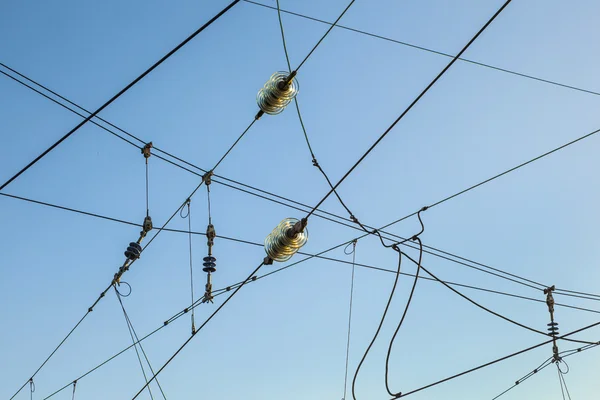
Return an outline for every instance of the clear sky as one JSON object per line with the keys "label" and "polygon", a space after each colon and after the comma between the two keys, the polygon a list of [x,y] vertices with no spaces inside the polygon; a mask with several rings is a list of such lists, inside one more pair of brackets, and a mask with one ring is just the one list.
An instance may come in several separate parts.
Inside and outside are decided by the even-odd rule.
{"label": "clear sky", "polygon": [[[551,85],[458,61],[341,186],[339,192],[361,222],[379,227],[599,127],[600,96]],[[168,399],[341,399],[343,392],[351,266],[324,260],[311,260],[245,287],[158,377]],[[425,212],[424,243],[551,286],[598,293],[598,256],[600,138],[595,136]],[[92,304],[124,260],[125,246],[138,237],[139,228],[0,197],[0,305],[0,398],[7,399],[26,380]],[[255,95],[273,72],[287,69],[275,11],[242,2],[100,114],[104,118],[176,155],[209,170],[252,119],[257,110]],[[88,108],[94,110],[230,2],[226,1],[8,1],[0,2],[0,61]],[[316,157],[336,182],[444,66],[449,58],[335,28],[298,73],[300,106]],[[542,341],[543,337],[486,314],[439,284],[421,280],[391,357],[390,373],[392,389],[405,392]],[[598,50],[600,4],[596,1],[514,0],[464,55],[469,59],[599,92]],[[3,191],[140,223],[145,215],[144,160],[139,151],[89,123]],[[327,191],[326,182],[314,168],[293,107],[278,116],[264,116],[217,169],[216,173],[313,206]],[[500,0],[357,1],[340,22],[344,25],[455,55],[504,2]],[[188,235],[163,232],[124,277],[134,290],[123,302],[139,335],[145,335],[190,303]],[[0,75],[0,182],[7,179],[82,119]],[[115,295],[111,291],[35,378],[34,399],[42,399],[131,343],[127,327]],[[214,183],[211,187],[213,219],[217,234],[260,243],[281,219],[305,214]],[[412,399],[491,399],[552,355],[550,345],[414,395]],[[356,273],[350,358],[350,379],[376,328],[393,282],[394,274],[359,268]],[[145,383],[133,349],[78,382],[76,399],[130,399]],[[386,349],[403,309],[413,280],[402,277],[379,339],[361,370],[357,386],[358,399],[387,399],[383,379]],[[200,180],[154,157],[150,158],[150,212],[156,225],[162,225]],[[213,287],[220,288],[244,279],[265,257],[260,247],[216,239],[214,253],[218,260]],[[542,292],[425,254],[423,264],[443,279],[545,300]],[[461,288],[475,300],[522,323],[544,331],[549,318],[545,304]],[[573,399],[591,399],[600,391],[598,350],[594,349],[569,358],[570,373],[565,376]],[[283,14],[292,66],[297,65],[328,28],[324,24]],[[190,336],[190,316],[184,316],[143,343],[155,370]],[[311,217],[306,251],[315,253],[358,236],[356,230]],[[507,399],[561,399],[557,371],[547,368],[503,397]],[[347,0],[281,0],[282,8],[333,22],[347,4]],[[370,236],[357,244],[356,262],[394,269],[397,255]],[[600,320],[597,314],[557,306],[556,317],[563,334]],[[205,238],[196,236],[193,243],[196,296],[202,295],[205,277],[199,261],[207,252]],[[208,223],[204,188],[192,200],[192,226],[202,232]],[[413,217],[388,229],[406,237],[416,232],[419,224]],[[557,302],[599,310],[597,302],[556,295]],[[197,326],[225,298],[196,309]],[[347,216],[332,196],[322,209]],[[577,336],[585,340],[600,341],[599,327]],[[187,229],[187,220],[176,216],[169,227]],[[330,257],[352,260],[338,248]],[[70,387],[53,398],[70,399]],[[415,266],[406,262],[403,271],[414,274]],[[29,399],[28,386],[16,399]],[[560,342],[561,351],[577,345]],[[280,266],[263,267],[263,274]]]}

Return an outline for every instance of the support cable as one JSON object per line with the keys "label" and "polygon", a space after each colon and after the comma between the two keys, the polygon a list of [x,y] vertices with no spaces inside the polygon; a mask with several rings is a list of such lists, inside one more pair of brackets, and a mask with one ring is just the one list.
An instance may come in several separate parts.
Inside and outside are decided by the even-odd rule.
{"label": "support cable", "polygon": [[[451,253],[436,248],[431,246],[424,245],[424,247],[495,271],[500,272],[537,285],[544,288],[548,286],[547,285],[527,279]],[[240,182],[218,175],[213,175],[225,180],[251,189],[304,207],[309,208],[310,206]],[[4,67],[62,99],[88,113],[91,113],[75,103],[17,71],[9,67],[4,64],[0,63]],[[215,180],[212,181],[239,191],[277,203],[300,211],[305,211],[299,208],[223,182]],[[20,80],[2,71],[0,71],[3,74],[52,101],[64,107],[79,116],[85,119],[85,116],[55,100]],[[201,168],[159,148],[154,145],[154,149],[187,165],[197,169],[205,173],[207,170]],[[93,121],[89,121],[140,150],[141,147],[124,138],[117,133]],[[141,143],[145,143],[143,140],[135,136],[113,124],[99,117],[95,117]],[[202,175],[170,160],[159,155],[155,154],[156,157],[162,160],[198,176]],[[597,297],[600,301],[600,295],[562,289],[557,289],[556,294],[565,294],[570,293]],[[328,218],[320,214],[315,214],[316,216],[354,229],[361,229],[361,228]],[[598,132],[598,130],[560,147],[562,148],[588,137]],[[321,213],[330,215],[340,219],[346,220],[346,218],[337,215],[323,210],[317,210]],[[403,239],[402,237],[379,229],[381,233]],[[386,226],[386,227],[401,221],[415,214],[412,214]],[[440,255],[426,250],[426,253],[440,257]],[[346,209],[351,215],[351,213],[339,198],[341,203]],[[492,180],[505,174],[503,173],[489,180]],[[525,163],[512,170],[517,169],[527,164]],[[366,228],[373,229],[372,227],[365,225]],[[543,155],[544,156],[552,153],[553,151]],[[468,265],[459,263],[466,266],[473,267]]]}
{"label": "support cable", "polygon": [[[3,196],[36,204],[59,209],[71,212],[132,226],[141,227],[144,225],[128,221],[122,220],[102,215],[43,202],[27,198],[4,193],[0,193],[0,196]],[[449,281],[444,281],[448,284],[461,287],[522,299],[534,302],[545,303],[545,301],[535,298],[508,293]],[[248,241],[220,235],[215,237],[225,240],[262,247],[262,243]],[[321,255],[315,255],[303,252],[299,252],[299,254],[336,262],[348,264],[350,262]],[[555,303],[556,306],[564,307],[594,313],[600,313],[600,311],[587,308],[578,307],[562,303]],[[395,273],[395,271],[377,267],[370,265],[357,263],[356,266],[364,268],[382,271],[384,272]],[[189,234],[189,230],[182,230],[165,228],[164,231],[168,232]],[[207,233],[192,231],[192,235],[199,235],[206,236]],[[420,276],[419,279],[436,281],[432,278]],[[401,272],[401,275],[414,277],[414,275]],[[593,296],[595,295],[580,292],[575,292]],[[218,289],[215,293],[223,289]],[[428,251],[424,250],[425,254]],[[424,248],[428,246],[423,245]]]}
{"label": "support cable", "polygon": [[395,126],[418,102],[429,90],[450,68],[481,34],[511,2],[513,0],[507,0],[489,20],[463,48],[452,60],[429,84],[411,103],[400,115],[383,133],[375,142],[344,175],[332,188],[312,209],[308,214],[306,218],[310,217],[318,208],[331,194],[354,170],[386,136]]}
{"label": "support cable", "polygon": [[[115,285],[114,287],[115,293],[123,311],[127,326],[132,342],[136,344],[136,339],[133,334],[131,324],[121,299],[121,296]],[[134,347],[136,354],[142,373],[145,382],[148,383],[148,379],[146,373],[137,345],[134,345]],[[154,398],[150,387],[148,386],[147,388],[151,399],[154,400]],[[141,346],[141,342],[139,345]]]}
{"label": "support cable", "polygon": [[152,377],[148,383],[138,391],[136,395],[131,400],[135,400],[144,390],[152,380],[156,379],[157,377],[167,366],[179,353],[195,336],[198,332],[204,328],[208,323],[229,301],[232,297],[236,295],[238,291],[242,288],[247,281],[251,280],[252,276],[264,265],[263,261],[248,277],[243,284],[236,288],[233,292],[204,322],[180,347],[163,365]]}
{"label": "support cable", "polygon": [[[543,346],[547,344],[552,343],[552,339],[550,339],[533,346],[528,347],[519,351],[515,352],[478,366],[462,372],[437,381],[405,393],[398,397],[405,397],[422,391],[457,378],[506,360],[533,350]],[[560,339],[564,339],[575,334],[582,332],[600,325],[600,322],[597,322],[560,336]]]}
{"label": "support cable", "polygon": [[[540,334],[547,337],[549,334],[530,327],[513,320],[486,307],[478,303],[454,288],[440,279],[432,273],[427,269],[421,265],[421,269],[430,276],[434,279],[453,292],[474,305],[479,308],[497,317],[522,328],[530,331],[536,333]],[[576,339],[563,339],[565,340],[579,343],[592,344],[592,342],[575,340]],[[409,260],[418,265],[418,261],[416,261],[406,254],[404,254]],[[558,337],[553,337],[551,341],[557,340],[561,336],[556,336]]]}
{"label": "support cable", "polygon": [[107,107],[161,64],[201,32],[218,19],[241,0],[235,0],[231,3],[174,48],[129,84],[82,121],[78,124],[61,138],[9,179],[0,186],[0,191],[2,190],[45,156],[84,125],[96,115]]}
{"label": "support cable", "polygon": [[[459,58],[459,61],[509,74],[540,82],[581,92],[600,96],[600,92],[590,90],[565,84],[552,80],[544,79],[533,75],[521,73],[516,71],[480,62],[465,58]],[[337,28],[357,33],[408,47],[450,58],[455,56],[444,52],[398,40],[388,37],[357,29],[339,24],[335,24]],[[328,25],[333,25],[333,23],[303,14],[280,9],[280,12]],[[278,8],[250,0],[243,0],[247,3],[273,10]]]}

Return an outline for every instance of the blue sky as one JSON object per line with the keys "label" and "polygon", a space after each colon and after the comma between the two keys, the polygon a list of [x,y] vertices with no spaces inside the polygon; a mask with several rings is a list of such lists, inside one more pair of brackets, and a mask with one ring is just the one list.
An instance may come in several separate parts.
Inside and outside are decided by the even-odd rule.
{"label": "blue sky", "polygon": [[[381,226],[597,128],[598,96],[554,86],[459,61],[340,187],[339,193],[362,223]],[[313,259],[244,288],[158,377],[168,398],[340,399],[343,393],[350,266]],[[600,188],[595,183],[600,139],[592,137],[424,213],[424,243],[549,285],[596,293]],[[275,11],[242,2],[104,111],[100,116],[176,155],[208,170],[221,156],[256,114],[256,93],[274,71],[287,69]],[[91,305],[123,261],[124,247],[138,236],[138,228],[3,198],[0,202],[1,244],[0,317],[6,327],[0,331],[0,397],[7,398],[24,382]],[[94,110],[226,5],[227,1],[122,2],[110,0],[99,3],[10,1],[0,3],[0,61],[90,109]],[[336,182],[447,63],[447,58],[335,28],[298,73],[303,117],[316,157],[332,179]],[[405,392],[541,341],[542,337],[485,314],[435,282],[420,282],[391,359],[391,387]],[[587,89],[600,91],[597,49],[599,4],[590,0],[573,2],[531,0],[513,2],[464,55],[469,59]],[[89,123],[13,183],[4,192],[141,223],[145,214],[144,161],[139,151]],[[327,192],[327,184],[313,165],[293,108],[277,116],[264,116],[218,168],[217,174],[313,205]],[[457,52],[501,5],[502,1],[356,1],[341,24],[453,54]],[[164,232],[124,277],[134,290],[124,302],[138,334],[147,334],[190,303],[187,235]],[[0,181],[4,181],[79,122],[80,118],[3,76],[0,80]],[[131,343],[115,294],[110,292],[37,376],[35,398],[43,398]],[[216,234],[260,243],[281,219],[305,214],[213,183],[211,193]],[[547,346],[412,396],[413,400],[442,398],[491,399],[552,354]],[[357,268],[349,365],[352,374],[376,328],[394,279],[393,274]],[[130,399],[144,383],[132,350],[78,382],[76,399]],[[157,226],[166,220],[198,183],[198,178],[153,157],[150,161],[150,212]],[[388,399],[383,382],[385,353],[413,281],[401,277],[386,323],[357,380],[360,399]],[[265,256],[262,248],[216,239],[217,271],[213,277],[215,289],[242,280]],[[425,254],[423,264],[443,279],[543,299],[543,293]],[[465,293],[498,312],[543,331],[549,318],[544,304],[464,289]],[[569,358],[568,386],[573,398],[589,398],[600,389],[596,349]],[[298,64],[328,28],[323,24],[283,14],[292,67]],[[143,343],[155,370],[189,337],[190,321],[184,316]],[[357,236],[357,231],[311,217],[306,252],[316,253]],[[557,374],[549,367],[502,398],[561,398]],[[333,22],[347,4],[346,0],[281,0],[282,8]],[[395,269],[397,257],[371,237],[357,243],[357,262]],[[595,313],[557,307],[556,318],[563,334],[599,320]],[[192,199],[192,228],[204,232],[207,222],[205,189]],[[201,295],[205,277],[198,262],[206,253],[205,237],[194,237],[196,295]],[[420,227],[414,217],[388,229],[408,237]],[[594,301],[556,295],[558,302],[600,310]],[[346,215],[333,197],[324,202],[323,209]],[[203,305],[196,310],[197,322],[208,316],[217,305]],[[584,340],[600,340],[600,328],[579,335]],[[187,230],[187,221],[177,216],[169,226]],[[331,256],[350,260],[339,248]],[[414,273],[415,267],[405,262],[404,271]],[[28,387],[16,399],[29,398]],[[69,388],[55,398],[69,398]],[[561,350],[574,347],[560,342]]]}

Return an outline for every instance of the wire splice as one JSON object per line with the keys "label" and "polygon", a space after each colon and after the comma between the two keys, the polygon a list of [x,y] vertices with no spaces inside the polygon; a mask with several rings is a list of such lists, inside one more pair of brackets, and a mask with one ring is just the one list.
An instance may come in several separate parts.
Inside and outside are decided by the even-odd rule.
{"label": "wire splice", "polygon": [[281,113],[285,108],[296,96],[298,94],[299,88],[298,82],[295,78],[296,72],[289,73],[287,72],[280,71],[274,73],[260,90],[257,95],[257,102],[261,111],[270,115],[275,115]]}
{"label": "wire splice", "polygon": [[270,234],[265,238],[264,247],[269,259],[273,261],[282,262],[289,260],[299,249],[305,245],[308,239],[308,233],[306,229],[307,222],[306,218],[300,220],[293,218],[286,218],[280,222]]}

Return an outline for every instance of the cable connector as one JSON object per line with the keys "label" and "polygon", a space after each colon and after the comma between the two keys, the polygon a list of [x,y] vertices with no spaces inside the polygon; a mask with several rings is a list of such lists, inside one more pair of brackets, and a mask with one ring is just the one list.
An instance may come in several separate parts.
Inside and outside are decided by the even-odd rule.
{"label": "cable connector", "polygon": [[144,236],[150,231],[153,229],[153,225],[151,217],[148,215],[147,215],[144,220],[143,225],[143,236]]}
{"label": "cable connector", "polygon": [[151,154],[151,150],[153,146],[152,142],[148,142],[141,150],[141,152],[146,159],[150,158]]}
{"label": "cable connector", "polygon": [[208,186],[212,183],[212,181],[213,171],[211,170],[209,171],[207,171],[202,177],[202,179],[205,185]]}

